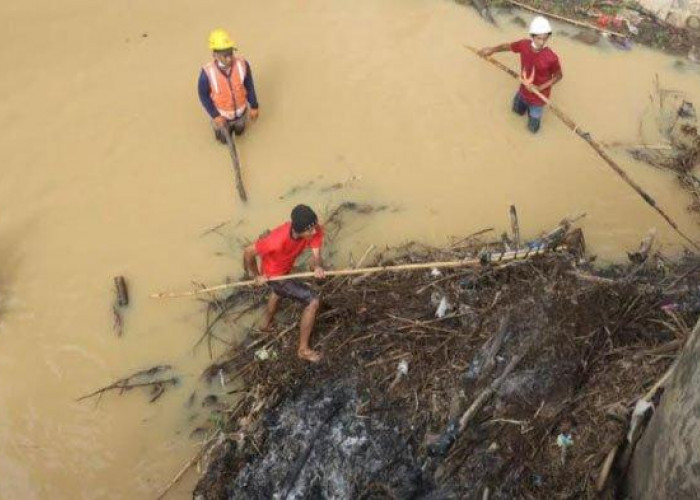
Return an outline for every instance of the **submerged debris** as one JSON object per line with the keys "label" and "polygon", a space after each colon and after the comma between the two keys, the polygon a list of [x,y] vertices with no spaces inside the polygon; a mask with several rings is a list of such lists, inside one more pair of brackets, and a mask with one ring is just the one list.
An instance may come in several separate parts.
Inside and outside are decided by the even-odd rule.
{"label": "submerged debris", "polygon": [[685,190],[691,194],[693,201],[688,210],[700,213],[700,180],[695,173],[695,169],[700,163],[700,137],[695,108],[683,93],[661,88],[657,79],[656,86],[656,91],[653,97],[652,105],[654,112],[651,117],[657,125],[658,131],[667,143],[658,145],[639,145],[628,148],[628,152],[636,159],[658,168],[670,171],[675,174],[678,180]]}
{"label": "submerged debris", "polygon": [[113,328],[120,338],[123,334],[123,324],[122,309],[129,305],[129,296],[126,282],[123,276],[118,276],[114,278],[115,290],[115,298],[113,306],[113,313],[114,319]]}
{"label": "submerged debris", "polygon": [[96,396],[100,399],[103,394],[109,391],[117,391],[120,395],[134,388],[150,388],[149,402],[153,403],[163,395],[167,387],[177,385],[179,378],[173,375],[168,376],[172,369],[171,365],[158,365],[148,369],[139,371],[129,376],[118,380],[111,384],[79,398],[75,401],[81,401]]}

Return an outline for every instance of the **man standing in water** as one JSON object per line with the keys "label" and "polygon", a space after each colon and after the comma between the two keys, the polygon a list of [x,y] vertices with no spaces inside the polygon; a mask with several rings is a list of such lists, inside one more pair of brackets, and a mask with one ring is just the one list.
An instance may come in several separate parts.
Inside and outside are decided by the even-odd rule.
{"label": "man standing in water", "polygon": [[515,113],[522,116],[527,112],[528,116],[528,129],[535,134],[539,130],[545,102],[527,88],[532,86],[549,99],[552,86],[559,82],[563,77],[558,57],[552,50],[545,46],[551,35],[552,29],[548,20],[541,16],[534,18],[530,25],[530,38],[479,50],[480,55],[487,57],[497,52],[511,51],[520,54],[521,64],[521,77],[522,83],[513,100],[512,108]]}
{"label": "man standing in water", "polygon": [[[298,351],[298,357],[311,362],[319,362],[322,354],[309,348],[309,341],[320,303],[318,296],[308,285],[296,280],[268,281],[268,278],[285,275],[291,271],[297,258],[307,247],[312,250],[312,265],[315,277],[321,279],[325,277],[321,254],[323,239],[323,230],[314,211],[306,205],[298,205],[291,211],[291,221],[285,222],[244,250],[244,269],[253,276],[258,284],[267,284],[271,291],[261,329],[268,332],[272,329],[274,317],[281,297],[292,299],[304,305],[300,323],[300,337]],[[261,261],[258,267],[257,256]]]}
{"label": "man standing in water", "polygon": [[259,112],[251,68],[248,62],[236,53],[236,46],[225,30],[218,29],[211,32],[209,39],[209,47],[213,53],[213,60],[202,67],[199,77],[198,84],[198,92],[200,101],[212,120],[216,139],[225,144],[227,142],[224,133],[231,134],[232,129],[237,136],[244,132],[248,115],[251,120],[256,120]]}

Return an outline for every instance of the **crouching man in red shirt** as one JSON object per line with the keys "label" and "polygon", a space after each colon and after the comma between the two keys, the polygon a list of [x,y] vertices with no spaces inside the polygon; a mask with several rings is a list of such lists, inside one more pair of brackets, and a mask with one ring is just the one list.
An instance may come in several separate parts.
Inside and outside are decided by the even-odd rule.
{"label": "crouching man in red shirt", "polygon": [[[312,264],[315,277],[321,279],[326,276],[322,263],[321,251],[323,240],[323,231],[313,210],[305,205],[298,205],[292,210],[291,220],[274,229],[266,236],[261,238],[244,250],[244,267],[260,285],[266,283],[271,291],[261,328],[267,331],[272,329],[274,317],[281,297],[295,300],[305,306],[300,321],[300,338],[298,350],[298,357],[311,362],[319,362],[322,354],[309,348],[309,341],[320,303],[318,295],[308,286],[298,280],[268,281],[269,278],[289,274],[297,258],[307,247],[312,250]],[[259,267],[256,257],[261,257]]]}
{"label": "crouching man in red shirt", "polygon": [[547,19],[541,16],[536,16],[529,27],[530,39],[525,39],[480,50],[478,54],[487,57],[497,52],[511,51],[520,54],[521,66],[521,85],[513,100],[513,111],[519,115],[528,114],[528,128],[533,134],[539,130],[545,102],[537,95],[528,89],[532,86],[549,99],[552,86],[559,82],[563,77],[559,60],[556,54],[546,46],[552,31],[551,25]]}

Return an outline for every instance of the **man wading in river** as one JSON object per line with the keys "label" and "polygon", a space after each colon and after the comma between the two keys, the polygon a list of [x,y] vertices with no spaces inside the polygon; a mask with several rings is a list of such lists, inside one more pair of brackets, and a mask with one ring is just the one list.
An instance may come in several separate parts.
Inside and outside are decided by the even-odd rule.
{"label": "man wading in river", "polygon": [[562,72],[558,57],[552,50],[545,46],[551,35],[552,30],[549,21],[541,15],[533,19],[530,26],[530,38],[479,50],[480,55],[487,57],[497,52],[511,51],[520,54],[522,83],[513,100],[512,108],[515,113],[522,116],[527,112],[528,116],[528,129],[535,134],[539,130],[545,102],[526,87],[533,85],[540,93],[549,98],[551,91],[551,87],[563,78]]}
{"label": "man wading in river", "polygon": [[225,144],[226,140],[224,133],[230,134],[232,129],[237,136],[244,132],[248,115],[252,121],[258,118],[258,106],[251,69],[247,61],[236,53],[236,46],[224,30],[218,29],[211,32],[209,39],[209,46],[213,53],[213,60],[204,66],[201,71],[198,82],[198,92],[201,103],[211,118],[217,140]]}
{"label": "man wading in river", "polygon": [[[267,284],[271,291],[261,329],[268,332],[272,329],[274,317],[281,297],[293,299],[305,306],[300,321],[300,336],[298,354],[300,358],[317,363],[321,358],[321,354],[309,348],[309,341],[320,302],[318,296],[308,285],[296,280],[268,281],[268,278],[285,275],[291,271],[297,257],[308,247],[312,252],[312,265],[315,277],[321,279],[326,276],[322,264],[321,250],[323,241],[323,228],[319,225],[317,216],[311,208],[305,205],[298,205],[292,210],[291,221],[279,226],[244,250],[244,269],[253,276],[258,284]],[[259,267],[256,257],[260,256],[261,263]]]}

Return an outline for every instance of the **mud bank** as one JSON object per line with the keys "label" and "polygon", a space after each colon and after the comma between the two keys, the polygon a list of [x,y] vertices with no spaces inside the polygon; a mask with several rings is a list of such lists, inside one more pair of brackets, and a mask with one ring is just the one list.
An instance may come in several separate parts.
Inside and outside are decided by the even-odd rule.
{"label": "mud bank", "polygon": [[[412,244],[379,255],[376,262],[389,264],[488,256],[490,263],[475,269],[393,275],[324,284],[324,308],[320,315],[315,342],[325,353],[325,362],[313,367],[294,358],[296,334],[289,327],[267,337],[253,335],[214,366],[212,373],[242,382],[244,397],[227,411],[228,421],[210,431],[218,443],[208,451],[208,469],[195,490],[195,498],[521,498],[592,497],[616,494],[629,462],[622,457],[632,409],[670,366],[700,312],[699,261],[691,256],[672,263],[651,251],[652,236],[630,258],[630,264],[596,271],[584,250],[583,234],[564,224],[542,239],[518,244],[506,235],[499,242],[470,237],[441,249]],[[497,253],[517,245],[526,254],[543,243],[553,249],[546,254],[505,264],[492,262]],[[290,307],[287,320],[292,327],[299,311]],[[240,292],[231,298],[242,308],[247,299]]]}

